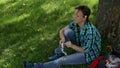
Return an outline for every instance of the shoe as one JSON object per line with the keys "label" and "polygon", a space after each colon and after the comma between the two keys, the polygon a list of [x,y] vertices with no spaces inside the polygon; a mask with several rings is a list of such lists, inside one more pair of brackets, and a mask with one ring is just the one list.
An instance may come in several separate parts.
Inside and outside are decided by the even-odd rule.
{"label": "shoe", "polygon": [[23,68],[34,68],[34,64],[27,62],[29,61],[24,61],[23,64]]}
{"label": "shoe", "polygon": [[65,55],[62,53],[58,54],[54,54],[54,55],[49,57],[49,60],[55,60]]}

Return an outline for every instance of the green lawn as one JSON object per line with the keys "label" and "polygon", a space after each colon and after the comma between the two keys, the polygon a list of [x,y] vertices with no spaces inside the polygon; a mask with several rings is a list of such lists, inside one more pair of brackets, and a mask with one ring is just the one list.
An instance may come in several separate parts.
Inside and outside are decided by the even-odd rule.
{"label": "green lawn", "polygon": [[[0,68],[22,68],[22,63],[25,59],[26,60],[33,62],[40,62],[38,61],[44,62],[48,61],[48,57],[53,54],[55,48],[58,46],[59,42],[59,30],[70,22],[72,21],[72,16],[74,12],[74,7],[78,6],[79,5],[87,5],[91,8],[92,12],[91,16],[90,17],[91,21],[94,22],[96,13],[97,11],[98,4],[98,0],[0,0]],[[65,66],[61,67],[63,68],[89,68],[89,65],[87,64],[83,65]]]}

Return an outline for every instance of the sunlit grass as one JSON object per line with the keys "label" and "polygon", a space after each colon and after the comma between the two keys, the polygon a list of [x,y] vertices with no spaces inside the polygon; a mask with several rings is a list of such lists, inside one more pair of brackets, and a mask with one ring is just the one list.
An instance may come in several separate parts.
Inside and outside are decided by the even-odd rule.
{"label": "sunlit grass", "polygon": [[6,21],[5,20],[6,24],[16,22],[18,22],[30,16],[29,14],[24,14],[17,17],[14,17]]}
{"label": "sunlit grass", "polygon": [[8,2],[10,0],[0,0],[0,4],[4,4]]}
{"label": "sunlit grass", "polygon": [[48,11],[45,13],[50,13],[54,11],[56,9],[58,9],[58,5],[54,3],[47,3],[49,4],[44,4],[40,7],[43,8],[44,11]]}
{"label": "sunlit grass", "polygon": [[14,2],[16,3],[9,4],[4,7],[4,11],[6,11],[15,6],[20,2]]}

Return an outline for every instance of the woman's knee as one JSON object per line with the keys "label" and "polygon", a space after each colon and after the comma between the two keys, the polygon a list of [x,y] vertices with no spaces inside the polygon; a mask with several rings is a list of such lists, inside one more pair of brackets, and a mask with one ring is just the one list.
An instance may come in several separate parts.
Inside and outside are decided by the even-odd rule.
{"label": "woman's knee", "polygon": [[68,28],[68,29],[64,31],[64,35],[66,36],[70,36],[70,37],[75,35],[75,33],[72,29]]}

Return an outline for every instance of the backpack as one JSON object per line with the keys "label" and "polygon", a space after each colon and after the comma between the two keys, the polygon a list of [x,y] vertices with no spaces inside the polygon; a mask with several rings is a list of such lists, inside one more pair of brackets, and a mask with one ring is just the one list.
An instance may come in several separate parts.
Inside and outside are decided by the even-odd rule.
{"label": "backpack", "polygon": [[108,48],[112,51],[107,54],[103,56],[100,56],[93,61],[90,65],[90,68],[120,68],[120,44],[116,45],[114,47],[108,46]]}
{"label": "backpack", "polygon": [[[101,61],[100,59],[100,62],[98,64],[98,68],[118,68],[118,67],[120,64],[120,58],[116,56],[111,53],[109,53],[104,56],[103,57]],[[119,68],[120,68],[120,67],[119,66]]]}
{"label": "backpack", "polygon": [[109,53],[104,56],[103,57],[99,62],[98,64],[98,68],[120,68],[120,44],[117,45],[116,45],[112,48],[112,52]]}
{"label": "backpack", "polygon": [[90,68],[98,68],[98,64],[99,62],[103,57],[104,56],[100,56],[98,57],[90,64]]}

